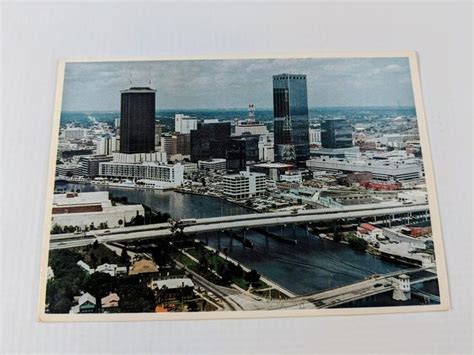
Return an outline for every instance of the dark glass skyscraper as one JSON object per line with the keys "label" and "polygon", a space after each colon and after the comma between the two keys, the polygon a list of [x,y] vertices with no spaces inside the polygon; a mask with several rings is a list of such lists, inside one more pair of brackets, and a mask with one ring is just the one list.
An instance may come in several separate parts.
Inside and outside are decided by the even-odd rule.
{"label": "dark glass skyscraper", "polygon": [[155,151],[155,95],[156,91],[147,87],[133,87],[127,90],[121,91],[121,110],[120,133],[120,152],[129,154],[138,153],[147,153]]}
{"label": "dark glass skyscraper", "polygon": [[309,126],[306,75],[300,74],[281,74],[273,76],[273,97],[275,157],[276,161],[295,162],[301,162],[309,159]]}
{"label": "dark glass skyscraper", "polygon": [[228,173],[237,173],[246,169],[246,140],[242,138],[236,138],[234,139],[229,139],[226,149],[226,169]]}
{"label": "dark glass skyscraper", "polygon": [[350,123],[344,118],[330,118],[322,121],[321,126],[321,143],[323,148],[337,149],[338,148],[348,148],[353,146],[353,142],[352,127]]}
{"label": "dark glass skyscraper", "polygon": [[208,123],[198,124],[198,128],[195,130],[191,130],[191,160],[194,162],[216,158],[226,159],[226,146],[230,138],[231,132],[231,126],[230,122],[219,122],[217,123]]}

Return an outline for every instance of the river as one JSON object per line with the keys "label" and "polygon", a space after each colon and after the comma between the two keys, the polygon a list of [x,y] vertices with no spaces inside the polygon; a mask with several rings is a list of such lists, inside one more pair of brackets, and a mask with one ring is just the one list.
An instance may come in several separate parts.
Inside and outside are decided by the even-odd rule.
{"label": "river", "polygon": [[[291,291],[298,294],[305,294],[315,292],[360,280],[371,274],[377,273],[381,274],[403,269],[401,265],[389,263],[369,254],[352,250],[349,246],[322,239],[310,233],[306,235],[305,229],[288,227],[284,233],[289,237],[295,236],[297,245],[286,244],[264,236],[256,232],[248,231],[245,236],[254,243],[254,249],[244,248],[241,243],[224,234],[211,233],[206,237],[210,246],[215,247],[227,248],[230,256],[250,268],[254,268],[263,275]],[[58,183],[57,187],[68,190],[95,191],[109,190],[115,197],[126,196],[131,203],[141,203],[161,212],[166,212],[175,218],[196,218],[255,213],[244,208],[216,198],[185,194],[170,191],[140,190],[92,185]],[[281,231],[278,226],[274,231]],[[200,236],[204,241],[206,236]]]}

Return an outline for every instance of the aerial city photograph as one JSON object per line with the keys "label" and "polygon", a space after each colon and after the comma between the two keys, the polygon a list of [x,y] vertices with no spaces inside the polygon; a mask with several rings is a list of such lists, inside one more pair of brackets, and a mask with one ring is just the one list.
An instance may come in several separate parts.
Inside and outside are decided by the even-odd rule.
{"label": "aerial city photograph", "polygon": [[310,310],[318,309],[440,305],[440,294],[427,189],[409,61],[407,57],[362,57],[354,58],[305,58],[66,62],[65,68],[55,164],[47,261],[44,314],[91,314]]}

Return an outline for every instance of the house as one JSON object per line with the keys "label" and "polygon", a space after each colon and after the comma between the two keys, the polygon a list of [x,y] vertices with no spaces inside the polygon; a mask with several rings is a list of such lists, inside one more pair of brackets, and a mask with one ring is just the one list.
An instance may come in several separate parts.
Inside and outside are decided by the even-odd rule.
{"label": "house", "polygon": [[90,294],[86,293],[78,297],[75,297],[75,300],[77,300],[77,305],[73,306],[70,311],[69,313],[75,314],[82,313],[94,313],[96,310],[96,298]]}
{"label": "house", "polygon": [[115,277],[116,275],[118,266],[115,264],[111,264],[105,263],[96,267],[95,272],[107,273],[108,274],[111,276]]}
{"label": "house", "polygon": [[383,236],[383,233],[381,229],[374,226],[368,223],[363,223],[358,226],[357,231],[357,237],[363,239],[369,243],[373,244],[378,242],[380,240],[385,239],[387,238]]}
{"label": "house", "polygon": [[54,272],[51,266],[48,266],[47,271],[47,280],[50,280],[54,278]]}
{"label": "house", "polygon": [[90,274],[94,273],[94,269],[90,268],[90,266],[88,264],[81,260],[80,259],[77,263],[78,266],[82,268],[82,269]]}
{"label": "house", "polygon": [[188,278],[178,278],[160,279],[152,278],[148,284],[148,287],[155,291],[159,292],[162,299],[170,300],[179,298],[183,297],[188,297],[193,295],[194,284],[192,280]]}
{"label": "house", "polygon": [[114,312],[118,311],[119,304],[120,298],[116,293],[110,293],[109,295],[102,298],[101,301],[101,306],[104,312],[108,313],[110,312]]}
{"label": "house", "polygon": [[146,273],[153,273],[158,271],[158,268],[152,260],[146,259],[139,259],[141,260],[134,261],[134,262],[129,271],[129,275],[136,275]]}

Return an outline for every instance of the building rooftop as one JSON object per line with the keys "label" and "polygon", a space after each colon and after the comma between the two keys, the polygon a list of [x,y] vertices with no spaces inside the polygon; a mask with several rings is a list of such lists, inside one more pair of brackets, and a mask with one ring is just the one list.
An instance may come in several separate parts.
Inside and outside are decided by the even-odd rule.
{"label": "building rooftop", "polygon": [[175,289],[183,287],[194,287],[194,284],[191,279],[187,278],[170,278],[172,279],[158,280],[156,281],[157,287],[158,289],[162,289],[165,285],[167,289]]}
{"label": "building rooftop", "polygon": [[121,93],[154,93],[157,91],[149,87],[132,87],[130,88],[125,90],[121,90]]}
{"label": "building rooftop", "polygon": [[62,194],[54,194],[53,199],[53,206],[58,207],[78,205],[85,205],[100,204],[109,202],[109,191],[97,191],[95,192],[80,192],[78,193],[74,192],[70,192]]}

